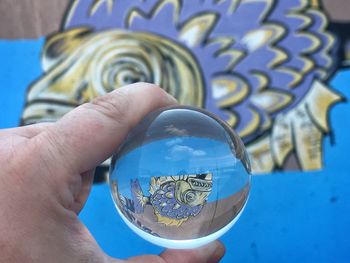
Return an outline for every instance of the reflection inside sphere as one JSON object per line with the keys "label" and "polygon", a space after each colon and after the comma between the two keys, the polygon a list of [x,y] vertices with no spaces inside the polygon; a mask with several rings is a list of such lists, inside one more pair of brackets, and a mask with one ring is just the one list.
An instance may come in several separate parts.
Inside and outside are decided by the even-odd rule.
{"label": "reflection inside sphere", "polygon": [[243,144],[238,136],[223,122],[212,114],[200,109],[185,107],[174,107],[159,110],[150,114],[138,125],[133,129],[124,143],[113,156],[109,180],[113,197],[118,211],[126,223],[140,236],[158,245],[174,248],[191,248],[205,244],[217,238],[223,234],[235,223],[243,209],[248,197],[250,185],[250,166],[248,157]]}

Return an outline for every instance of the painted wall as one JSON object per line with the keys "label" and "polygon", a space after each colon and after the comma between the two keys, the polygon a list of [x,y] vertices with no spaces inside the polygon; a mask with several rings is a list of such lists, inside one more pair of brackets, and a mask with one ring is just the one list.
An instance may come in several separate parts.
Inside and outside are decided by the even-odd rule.
{"label": "painted wall", "polygon": [[229,124],[240,136],[245,143],[252,160],[252,170],[257,174],[280,170],[315,170],[323,167],[323,140],[332,134],[329,112],[346,98],[329,86],[329,80],[339,68],[347,63],[347,39],[330,28],[331,23],[321,2],[301,0],[285,1],[243,1],[239,0],[209,1],[152,0],[148,1],[104,0],[79,0],[71,2],[61,22],[61,28],[46,39],[41,58],[43,72],[28,88],[26,105],[22,117],[22,125],[43,121],[54,121],[76,106],[123,85],[139,81],[151,82],[159,85],[176,97],[181,104],[202,107],[214,113]]}
{"label": "painted wall", "polygon": [[[348,159],[350,117],[350,105],[344,101],[335,105],[329,112],[328,121],[331,132],[322,137],[320,144],[322,151],[322,170],[306,172],[277,172],[253,177],[251,194],[247,207],[238,223],[222,239],[227,247],[227,254],[222,262],[349,262],[350,254],[350,176],[350,163]],[[1,69],[0,80],[0,128],[15,127],[19,125],[25,105],[27,89],[36,80],[42,78],[44,71],[40,60],[40,56],[46,41],[43,37],[37,40],[0,40]],[[94,188],[86,206],[79,218],[85,222],[104,250],[114,256],[121,257],[160,252],[161,248],[149,244],[132,233],[120,219],[115,209],[106,184],[97,184]],[[347,100],[350,96],[350,71],[345,67],[339,66],[326,82],[330,90]],[[345,25],[332,24],[340,28]]]}

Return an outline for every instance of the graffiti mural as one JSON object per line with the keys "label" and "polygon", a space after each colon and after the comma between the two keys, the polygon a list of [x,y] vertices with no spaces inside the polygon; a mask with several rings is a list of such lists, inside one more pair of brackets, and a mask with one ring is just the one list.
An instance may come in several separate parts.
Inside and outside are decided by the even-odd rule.
{"label": "graffiti mural", "polygon": [[[340,66],[346,65],[346,41],[331,29],[324,3],[316,0],[279,1],[275,0],[134,0],[73,0],[62,22],[61,30],[47,37],[42,54],[43,75],[32,83],[28,89],[26,106],[22,116],[22,124],[56,120],[73,108],[98,96],[124,85],[140,81],[156,83],[178,99],[181,104],[206,108],[224,120],[237,131],[245,143],[252,160],[254,173],[265,173],[277,170],[311,170],[323,168],[322,141],[332,133],[329,111],[344,98],[329,86],[329,80]],[[99,168],[107,170],[108,161]]]}

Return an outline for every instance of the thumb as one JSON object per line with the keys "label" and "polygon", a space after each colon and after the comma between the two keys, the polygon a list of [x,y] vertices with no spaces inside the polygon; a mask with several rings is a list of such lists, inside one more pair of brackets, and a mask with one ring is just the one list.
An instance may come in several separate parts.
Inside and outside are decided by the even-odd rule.
{"label": "thumb", "polygon": [[[177,262],[186,263],[215,263],[219,262],[225,253],[225,248],[223,244],[219,241],[215,241],[206,245],[196,249],[182,250],[169,249],[165,251],[159,255],[148,255],[129,258],[126,262],[133,263],[179,263]],[[111,259],[106,262],[113,263],[121,262],[121,260]]]}
{"label": "thumb", "polygon": [[222,257],[224,256],[225,252],[225,248],[222,243],[218,241],[213,242],[208,244],[197,249],[185,250],[167,250],[163,252],[160,256],[165,262],[170,263],[174,262],[195,263],[197,262],[213,263],[219,262]]}
{"label": "thumb", "polygon": [[145,83],[138,83],[125,86],[103,96],[97,98],[90,103],[84,104],[77,108],[67,114],[52,126],[45,131],[51,142],[51,152],[60,157],[60,161],[70,165],[76,172],[81,173],[92,169],[112,154],[127,135],[130,129],[138,123],[148,113],[161,107],[169,106],[175,104],[176,100],[156,85]]}

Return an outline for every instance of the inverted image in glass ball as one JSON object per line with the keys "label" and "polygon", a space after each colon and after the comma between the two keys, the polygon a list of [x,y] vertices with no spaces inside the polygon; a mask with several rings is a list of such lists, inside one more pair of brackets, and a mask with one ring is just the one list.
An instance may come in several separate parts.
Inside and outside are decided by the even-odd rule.
{"label": "inverted image in glass ball", "polygon": [[250,163],[242,141],[228,125],[212,114],[201,109],[180,106],[178,107],[164,108],[148,115],[131,131],[125,141],[114,155],[112,159],[109,178],[113,199],[119,213],[128,226],[141,237],[155,244],[170,248],[192,248],[200,246],[215,240],[229,230],[240,216],[246,203],[250,187]]}

